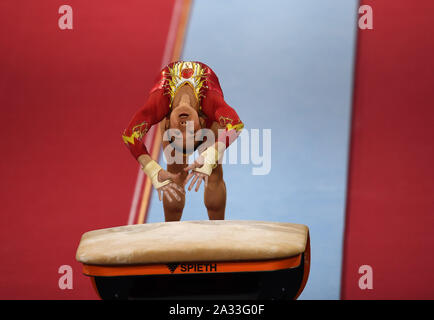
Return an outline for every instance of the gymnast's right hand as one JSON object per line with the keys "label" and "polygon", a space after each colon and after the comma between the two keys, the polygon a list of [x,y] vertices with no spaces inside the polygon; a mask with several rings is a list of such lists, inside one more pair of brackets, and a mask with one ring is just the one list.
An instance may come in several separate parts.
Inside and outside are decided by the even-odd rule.
{"label": "gymnast's right hand", "polygon": [[161,202],[164,192],[164,194],[171,203],[173,200],[172,195],[177,201],[181,201],[181,198],[179,194],[185,194],[185,192],[183,188],[174,182],[172,181],[176,181],[179,177],[181,173],[174,174],[167,171],[163,169],[161,169],[158,173],[158,181],[162,183],[166,181],[170,181],[169,183],[157,188],[159,199]]}
{"label": "gymnast's right hand", "polygon": [[161,202],[163,193],[171,203],[174,197],[176,200],[181,201],[180,193],[185,195],[185,190],[174,182],[178,178],[179,174],[174,174],[169,172],[165,170],[155,161],[150,158],[149,155],[141,155],[138,159],[139,163],[142,165],[142,169],[145,173],[150,179],[153,186],[158,191],[159,199]]}

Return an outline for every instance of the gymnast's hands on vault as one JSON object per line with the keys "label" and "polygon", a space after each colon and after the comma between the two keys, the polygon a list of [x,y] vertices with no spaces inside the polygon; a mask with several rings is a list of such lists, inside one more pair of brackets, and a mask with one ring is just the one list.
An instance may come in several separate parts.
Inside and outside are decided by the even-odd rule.
{"label": "gymnast's hands on vault", "polygon": [[184,182],[184,186],[186,186],[191,178],[193,178],[188,188],[189,191],[191,191],[195,184],[196,182],[196,186],[195,191],[197,192],[203,180],[206,188],[207,184],[208,186],[208,179],[209,175],[205,173],[194,170],[203,167],[204,163],[204,157],[201,155],[191,164],[184,169],[184,171],[190,172],[189,173]]}
{"label": "gymnast's hands on vault", "polygon": [[150,179],[153,186],[158,192],[160,202],[164,195],[170,202],[174,201],[172,197],[179,201],[181,200],[180,194],[185,194],[185,190],[173,181],[179,178],[180,173],[175,174],[167,171],[162,168],[157,162],[151,159],[149,155],[141,155],[138,160],[142,167],[142,169],[145,173]]}
{"label": "gymnast's hands on vault", "polygon": [[158,180],[161,181],[171,181],[168,184],[158,188],[157,190],[158,192],[159,200],[162,201],[163,193],[164,193],[168,200],[171,202],[173,201],[172,196],[178,201],[182,201],[178,193],[185,194],[185,193],[184,189],[174,182],[173,181],[179,178],[179,177],[181,173],[176,173],[178,174],[171,173],[163,169],[161,169],[158,173]]}
{"label": "gymnast's hands on vault", "polygon": [[226,148],[225,143],[218,141],[213,145],[209,147],[191,164],[184,169],[184,171],[190,171],[188,175],[185,180],[184,187],[192,177],[193,178],[188,189],[189,191],[193,188],[195,183],[196,183],[195,191],[198,191],[202,181],[206,182],[205,183],[205,188],[208,184],[208,178],[216,167],[221,159]]}
{"label": "gymnast's hands on vault", "polygon": [[208,184],[208,178],[215,167],[216,167],[219,156],[218,144],[210,147],[197,158],[195,162],[187,166],[187,167],[183,170],[189,172],[182,187],[174,181],[179,181],[182,172],[174,173],[165,170],[155,161],[150,158],[149,155],[143,155],[138,158],[139,163],[142,165],[142,168],[145,173],[150,179],[154,187],[158,192],[159,200],[162,201],[164,195],[171,203],[174,197],[177,201],[181,201],[180,194],[185,195],[185,191],[183,187],[187,184],[190,179],[193,178],[188,189],[190,192],[196,183],[195,191],[198,191],[203,180],[206,188]]}

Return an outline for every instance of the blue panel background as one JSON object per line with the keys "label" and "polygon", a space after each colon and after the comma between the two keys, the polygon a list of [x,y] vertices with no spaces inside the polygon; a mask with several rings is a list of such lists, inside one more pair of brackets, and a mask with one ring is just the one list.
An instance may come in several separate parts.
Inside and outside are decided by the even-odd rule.
{"label": "blue panel background", "polygon": [[[252,175],[253,164],[224,165],[224,174],[228,192],[226,219],[261,220],[300,223],[309,225],[311,235],[312,259],[310,278],[300,299],[339,299],[349,133],[356,23],[358,0],[305,0],[241,1],[218,0],[194,2],[183,55],[183,60],[196,60],[204,62],[214,69],[219,77],[227,102],[237,110],[247,129],[271,129],[272,141],[271,173],[262,176]],[[196,220],[207,219],[202,191],[188,193],[183,220]],[[159,222],[164,220],[162,205],[154,191],[152,198],[148,222]]]}

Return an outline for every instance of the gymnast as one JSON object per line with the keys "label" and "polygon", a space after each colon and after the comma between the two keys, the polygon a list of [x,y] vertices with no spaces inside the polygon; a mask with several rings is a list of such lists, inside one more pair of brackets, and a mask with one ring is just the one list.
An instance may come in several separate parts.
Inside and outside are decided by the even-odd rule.
{"label": "gymnast", "polygon": [[[123,140],[152,183],[163,203],[165,221],[180,221],[185,203],[185,187],[191,179],[189,191],[196,185],[195,189],[196,193],[203,181],[204,187],[204,201],[210,220],[223,220],[225,216],[226,196],[226,187],[223,178],[221,159],[225,150],[239,135],[243,125],[234,109],[226,103],[217,77],[211,68],[201,62],[185,61],[175,61],[163,68],[150,92],[146,103],[136,112],[122,136]],[[166,159],[174,159],[178,161],[168,161],[167,170],[163,169],[156,161],[151,158],[143,142],[147,132],[154,124],[159,124],[163,149]],[[197,149],[200,156],[192,163],[188,164],[188,157]],[[203,134],[207,129],[212,131],[212,135]],[[213,141],[209,137],[216,137]]]}

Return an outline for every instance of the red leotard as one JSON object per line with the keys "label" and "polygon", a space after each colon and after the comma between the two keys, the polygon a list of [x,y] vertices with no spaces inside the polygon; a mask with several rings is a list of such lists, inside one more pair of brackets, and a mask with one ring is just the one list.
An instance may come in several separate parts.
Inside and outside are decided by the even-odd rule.
{"label": "red leotard", "polygon": [[218,122],[221,126],[226,128],[225,133],[218,137],[218,141],[225,142],[226,147],[235,140],[243,126],[243,124],[234,109],[227,104],[224,100],[224,96],[217,77],[211,68],[201,62],[177,61],[166,66],[160,73],[155,85],[151,90],[148,98],[146,102],[136,113],[123,133],[122,138],[136,159],[143,154],[149,154],[143,142],[144,137],[152,125],[159,123],[164,117],[168,115],[172,107],[172,103],[177,89],[187,82],[191,85],[199,102],[199,108],[206,117],[206,127],[209,128],[214,121]]}

